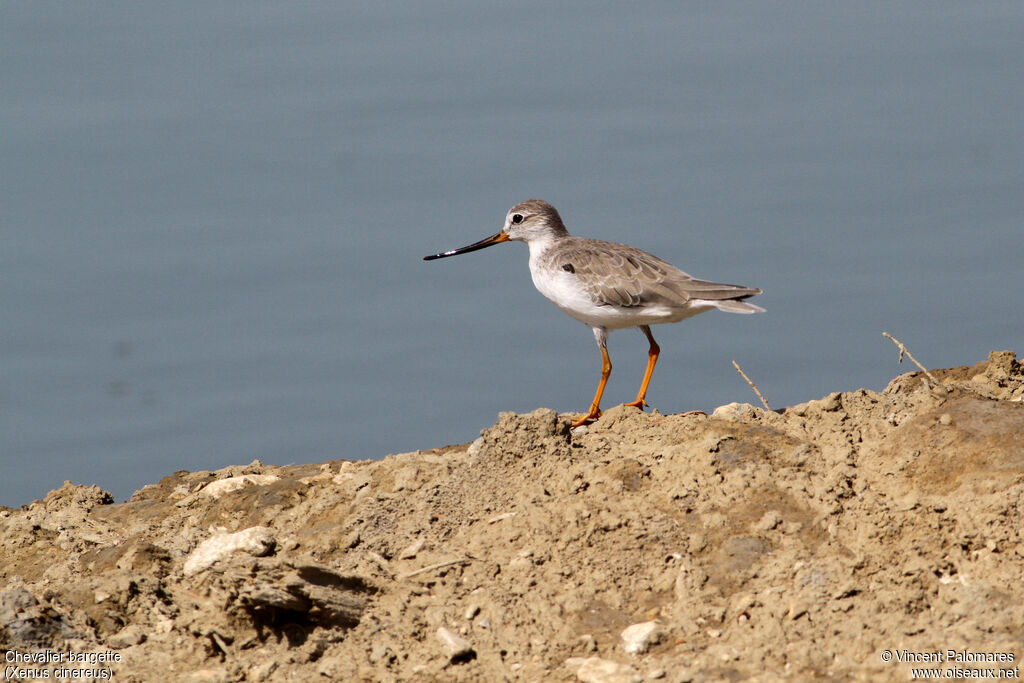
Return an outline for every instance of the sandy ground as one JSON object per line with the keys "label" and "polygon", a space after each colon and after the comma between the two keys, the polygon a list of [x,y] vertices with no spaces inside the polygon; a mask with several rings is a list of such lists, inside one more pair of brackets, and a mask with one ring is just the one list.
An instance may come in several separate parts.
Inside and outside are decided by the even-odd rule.
{"label": "sandy ground", "polygon": [[[118,505],[99,487],[67,485],[23,509],[0,509],[0,643],[7,680],[77,668],[120,681],[418,680],[538,681],[911,680],[911,658],[941,661],[923,665],[1017,674],[1024,651],[1022,495],[1024,484],[1024,374],[1013,353],[1000,352],[973,366],[933,371],[937,384],[915,373],[898,376],[883,392],[858,390],[770,412],[743,403],[723,406],[710,415],[665,415],[616,407],[588,428],[570,431],[567,417],[542,409],[526,415],[506,413],[474,443],[390,456],[383,460],[280,467],[255,463],[214,472],[176,472]],[[24,661],[32,653],[55,662]]]}

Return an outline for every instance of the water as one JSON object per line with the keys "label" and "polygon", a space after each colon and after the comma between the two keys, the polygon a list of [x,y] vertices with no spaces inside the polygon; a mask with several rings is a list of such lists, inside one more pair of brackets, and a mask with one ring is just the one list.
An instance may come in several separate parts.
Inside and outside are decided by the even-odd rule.
{"label": "water", "polygon": [[[21,505],[70,480],[109,488],[119,499],[177,469],[211,469],[258,459],[278,464],[367,457],[471,440],[503,410],[585,410],[598,380],[599,356],[588,330],[559,312],[531,288],[524,246],[515,244],[426,264],[420,257],[495,233],[510,205],[536,195],[556,204],[572,233],[633,243],[700,277],[762,287],[763,316],[712,314],[653,330],[664,350],[647,399],[664,413],[757,399],[728,362],[736,358],[776,407],[862,386],[877,389],[902,369],[882,330],[901,338],[930,368],[976,362],[991,349],[1024,349],[1019,311],[1021,223],[1024,207],[1023,5],[924,1],[905,3],[693,3],[599,8],[589,3],[519,3],[487,8],[472,2],[356,5],[321,2],[182,5],[6,3],[0,16],[0,505]],[[614,368],[604,404],[633,399],[647,358],[642,334],[622,330],[609,338]]]}

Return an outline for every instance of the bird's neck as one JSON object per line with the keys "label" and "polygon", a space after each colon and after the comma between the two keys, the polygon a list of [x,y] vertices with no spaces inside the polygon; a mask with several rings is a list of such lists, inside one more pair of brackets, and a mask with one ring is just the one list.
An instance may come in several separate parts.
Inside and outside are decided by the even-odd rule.
{"label": "bird's neck", "polygon": [[543,255],[550,247],[554,245],[557,240],[556,236],[545,236],[536,238],[527,242],[530,255],[530,262],[531,268],[542,259]]}

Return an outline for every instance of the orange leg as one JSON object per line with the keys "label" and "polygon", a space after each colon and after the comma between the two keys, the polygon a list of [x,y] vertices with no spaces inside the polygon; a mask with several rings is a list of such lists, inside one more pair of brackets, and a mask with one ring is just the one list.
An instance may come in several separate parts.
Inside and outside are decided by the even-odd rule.
{"label": "orange leg", "polygon": [[623,405],[640,408],[642,410],[646,405],[645,398],[646,392],[656,363],[660,353],[660,348],[654,339],[649,327],[643,324],[640,328],[646,336],[650,343],[648,362],[643,381],[635,401]]}
{"label": "orange leg", "polygon": [[571,426],[576,427],[581,426],[598,418],[601,414],[599,406],[604,390],[612,368],[606,345],[607,331],[602,328],[594,328],[594,332],[602,357],[602,372],[600,381],[592,403],[587,414],[574,421]]}

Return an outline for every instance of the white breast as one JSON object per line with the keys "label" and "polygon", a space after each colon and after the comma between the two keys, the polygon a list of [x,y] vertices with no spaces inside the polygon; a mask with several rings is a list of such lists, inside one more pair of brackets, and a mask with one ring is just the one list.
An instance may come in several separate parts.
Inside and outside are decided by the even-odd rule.
{"label": "white breast", "polygon": [[653,305],[626,307],[610,305],[598,305],[580,285],[577,276],[560,268],[543,268],[539,265],[544,260],[539,258],[541,250],[531,249],[530,266],[532,280],[537,290],[565,313],[587,325],[603,327],[609,329],[617,329],[639,325],[676,322],[708,310],[708,306],[696,306],[668,307]]}

